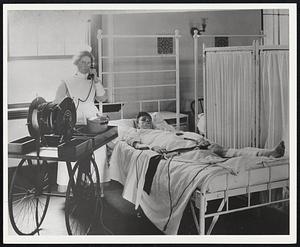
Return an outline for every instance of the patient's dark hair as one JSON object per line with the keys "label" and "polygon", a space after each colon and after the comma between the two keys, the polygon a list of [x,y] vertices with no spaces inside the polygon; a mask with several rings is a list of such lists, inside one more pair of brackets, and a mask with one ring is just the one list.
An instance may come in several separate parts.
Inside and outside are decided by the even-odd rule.
{"label": "patient's dark hair", "polygon": [[136,118],[137,122],[139,118],[144,116],[147,117],[149,117],[152,121],[152,118],[150,114],[146,112],[139,112]]}

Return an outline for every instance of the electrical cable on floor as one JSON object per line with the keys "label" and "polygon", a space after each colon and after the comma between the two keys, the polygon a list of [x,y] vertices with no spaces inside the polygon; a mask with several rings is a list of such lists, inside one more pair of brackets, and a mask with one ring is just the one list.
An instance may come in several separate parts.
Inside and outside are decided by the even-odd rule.
{"label": "electrical cable on floor", "polygon": [[106,227],[103,221],[103,210],[104,206],[102,200],[102,198],[100,198],[99,202],[100,200],[100,223],[104,230],[111,235],[115,235],[114,234],[108,227]]}
{"label": "electrical cable on floor", "polygon": [[[105,226],[103,219],[103,214],[104,204],[103,204],[101,196],[99,197],[100,207],[100,211],[99,215],[100,219],[100,223],[102,227],[105,231],[111,235],[115,235],[114,234],[107,226]],[[92,154],[92,158],[95,162],[95,156],[93,152]],[[99,185],[101,184],[100,173],[99,174]],[[99,191],[100,194],[102,192],[100,191]],[[98,169],[97,166],[96,169]],[[101,188],[99,189],[101,190]]]}

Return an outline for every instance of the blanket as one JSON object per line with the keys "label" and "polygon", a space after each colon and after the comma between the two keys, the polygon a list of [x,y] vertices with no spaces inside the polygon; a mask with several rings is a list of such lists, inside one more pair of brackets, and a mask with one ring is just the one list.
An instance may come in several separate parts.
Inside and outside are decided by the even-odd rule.
{"label": "blanket", "polygon": [[[145,177],[150,159],[158,154],[151,150],[137,150],[130,146],[124,141],[119,141],[114,148],[110,162],[110,169],[111,179],[118,181],[124,185],[123,197],[134,204],[136,209],[140,206],[145,214],[152,222],[155,226],[166,234],[177,234],[182,215],[191,195],[195,189],[201,185],[205,179],[211,172],[218,171],[226,171],[235,175],[244,170],[250,169],[258,164],[261,164],[265,157],[257,157],[245,156],[230,158],[222,158],[208,150],[195,150],[188,152],[166,159],[161,159],[154,174],[151,186],[151,193],[144,192]],[[142,136],[149,145],[156,145],[164,143],[170,149],[176,147],[185,147],[195,144],[191,141],[182,139],[168,133],[162,138],[161,133],[153,131],[151,134],[146,131]]]}

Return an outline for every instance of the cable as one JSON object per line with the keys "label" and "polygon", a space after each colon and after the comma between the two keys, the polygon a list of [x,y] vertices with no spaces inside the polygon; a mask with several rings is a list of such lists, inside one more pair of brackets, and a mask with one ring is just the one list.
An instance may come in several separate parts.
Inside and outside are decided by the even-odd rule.
{"label": "cable", "polygon": [[[218,163],[222,163],[228,160],[229,158],[226,159],[220,162],[209,162],[209,164],[199,170],[196,174],[184,189],[178,199],[176,203],[172,206],[171,192],[170,189],[170,177],[169,170],[170,169],[168,169],[169,187],[168,185],[170,200],[170,213],[167,222],[162,230],[165,231],[170,220],[173,210],[178,204],[181,198],[186,190],[199,174],[201,172],[205,169],[210,166],[219,166],[230,171],[229,169],[218,164]],[[172,162],[170,161],[168,165],[168,168],[169,168],[169,165]]]}
{"label": "cable", "polygon": [[91,86],[90,87],[89,92],[85,100],[80,100],[82,99],[78,98],[78,102],[76,108],[76,112],[78,108],[80,102],[86,102],[87,101],[89,97],[94,83],[94,79],[92,78],[91,82]]}
{"label": "cable", "polygon": [[172,200],[170,186],[170,164],[173,158],[172,156],[169,160],[168,165],[168,174],[167,172],[168,176],[168,187],[169,197],[170,207],[170,211],[168,219],[163,229],[163,231],[165,231],[170,220],[173,210],[172,204]]}
{"label": "cable", "polygon": [[137,182],[136,187],[138,188],[139,181],[138,174],[137,165],[138,159],[142,153],[143,151],[142,149],[141,151],[138,155],[136,159],[136,163],[135,161],[136,164],[135,169],[136,167],[135,171],[136,169],[136,174]]}
{"label": "cable", "polygon": [[170,211],[168,219],[163,229],[163,231],[166,231],[167,226],[171,218],[172,212],[173,214],[173,209],[176,207],[180,200],[186,190],[199,174],[201,172],[209,166],[214,164],[210,163],[198,171],[196,174],[184,189],[178,199],[176,203],[172,206],[172,201],[170,187],[170,181],[169,164],[172,162],[170,161],[168,165],[168,179],[169,177],[168,186],[170,202]]}
{"label": "cable", "polygon": [[99,202],[100,200],[100,223],[104,230],[111,235],[115,235],[114,234],[108,227],[106,227],[103,221],[103,215],[104,205],[101,198],[100,198]]}
{"label": "cable", "polygon": [[[100,207],[100,216],[99,214],[100,219],[100,223],[102,227],[105,231],[111,235],[115,235],[114,234],[109,228],[105,226],[103,219],[104,203],[103,205],[102,199],[103,198],[99,197]],[[95,158],[94,151],[91,156],[94,161],[94,162],[92,163],[97,164],[95,161]],[[100,173],[99,174],[99,184],[101,184]],[[94,168],[98,169],[97,167]]]}

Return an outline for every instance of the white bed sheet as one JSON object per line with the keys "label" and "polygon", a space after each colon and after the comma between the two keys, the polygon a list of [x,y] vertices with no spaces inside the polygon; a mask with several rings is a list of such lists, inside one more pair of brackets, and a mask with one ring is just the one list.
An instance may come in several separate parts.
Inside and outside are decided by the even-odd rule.
{"label": "white bed sheet", "polygon": [[[280,158],[260,158],[263,160],[257,164],[256,169],[252,170],[250,176],[250,180],[247,172],[240,172],[236,175],[230,174],[228,176],[228,189],[233,189],[240,188],[244,187],[248,185],[257,185],[265,183],[269,181],[269,175],[271,182],[277,181],[284,180],[289,178],[289,166],[287,165],[289,162],[289,157],[284,157]],[[207,191],[212,193],[213,192],[223,191],[226,187],[226,175],[221,175],[214,178],[209,184]],[[271,167],[270,172],[268,167]],[[268,173],[271,172],[271,175]]]}
{"label": "white bed sheet", "polygon": [[[126,143],[119,141],[114,149],[110,163],[110,174],[112,179],[118,181],[124,185],[123,197],[134,204],[141,207],[148,218],[155,224],[157,228],[167,234],[177,234],[178,229],[183,212],[192,194],[202,183],[208,174],[215,171],[222,171],[226,170],[231,173],[236,175],[229,175],[230,185],[231,188],[247,185],[244,171],[255,168],[262,167],[265,162],[271,159],[264,157],[252,157],[248,156],[231,158],[227,160],[219,157],[207,155],[208,150],[200,150],[189,152],[192,156],[196,157],[196,153],[203,153],[203,158],[199,160],[194,160],[191,162],[185,162],[187,157],[175,157],[170,164],[168,172],[168,160],[164,160],[160,161],[153,179],[151,190],[149,195],[142,189],[145,181],[145,177],[150,157],[158,154],[149,150],[143,151],[134,149]],[[209,191],[215,191],[224,190],[225,177],[221,176],[213,180],[209,187]],[[257,177],[254,172],[252,183],[258,183],[266,180],[269,176],[266,168],[256,172],[263,174]],[[272,179],[285,178],[288,176],[285,170],[273,167],[281,172]],[[170,218],[170,206],[172,204],[172,212]],[[214,161],[218,164],[211,165]],[[170,174],[170,179],[167,175]],[[198,157],[202,156],[198,154]]]}
{"label": "white bed sheet", "polygon": [[[110,162],[110,173],[111,179],[119,182],[124,185],[123,197],[134,204],[136,208],[140,205],[147,217],[155,224],[157,228],[168,234],[177,234],[178,227],[184,210],[193,192],[200,187],[205,178],[210,172],[218,170],[223,171],[226,169],[232,175],[229,175],[229,189],[244,187],[248,184],[248,175],[243,171],[255,168],[262,168],[251,172],[250,184],[258,184],[268,181],[269,177],[269,168],[263,168],[271,159],[270,165],[283,161],[280,159],[272,159],[264,157],[255,157],[248,156],[232,158],[228,160],[211,153],[209,150],[196,150],[174,157],[170,167],[171,180],[167,177],[168,171],[168,164],[166,160],[160,161],[152,183],[150,196],[142,189],[145,181],[145,176],[150,158],[158,154],[150,150],[143,151],[132,148],[126,142],[122,141],[122,136],[130,131],[134,131],[131,125],[133,120],[121,119],[112,123],[118,126],[119,133],[119,137],[114,140],[112,156]],[[224,190],[226,183],[226,175],[214,178],[208,186],[208,192],[215,192]],[[283,167],[274,167],[275,171],[272,176],[271,180],[285,179],[289,177],[288,166]],[[155,139],[152,134],[146,138],[154,139],[152,144],[158,145],[166,140],[160,137],[159,131],[153,131],[156,135]],[[199,176],[195,174],[210,162],[220,164],[202,171]],[[184,137],[195,139],[200,135],[192,132],[184,132]],[[172,203],[178,202],[176,206],[173,205],[172,213],[170,219],[170,191]],[[178,140],[170,144],[170,151],[175,144],[181,144]],[[192,141],[185,141],[184,147],[189,142],[188,146],[196,144]],[[171,191],[168,186],[169,180],[170,182]],[[191,184],[188,183],[193,180]]]}

